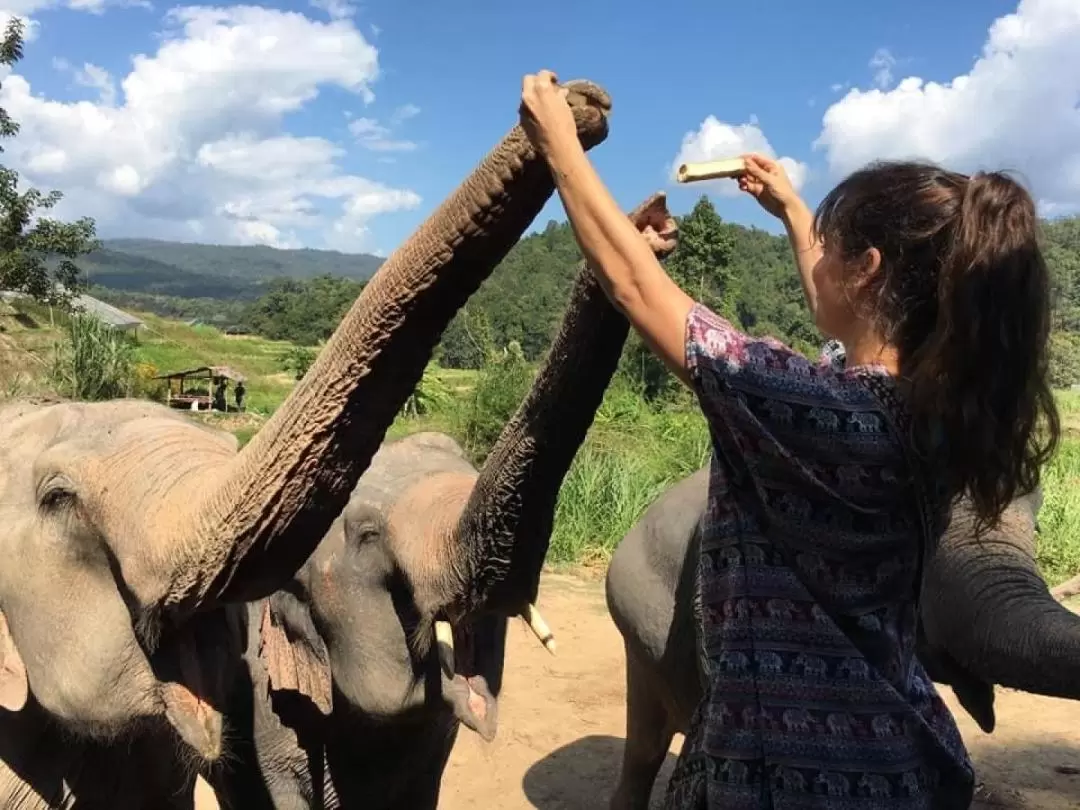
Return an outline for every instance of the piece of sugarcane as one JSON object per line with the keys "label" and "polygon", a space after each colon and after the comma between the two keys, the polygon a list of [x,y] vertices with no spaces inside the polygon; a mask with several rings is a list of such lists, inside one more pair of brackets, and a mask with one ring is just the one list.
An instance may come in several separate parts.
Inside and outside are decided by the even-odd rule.
{"label": "piece of sugarcane", "polygon": [[679,183],[688,183],[723,178],[733,178],[745,173],[746,169],[743,157],[722,160],[682,164],[678,167],[676,178]]}

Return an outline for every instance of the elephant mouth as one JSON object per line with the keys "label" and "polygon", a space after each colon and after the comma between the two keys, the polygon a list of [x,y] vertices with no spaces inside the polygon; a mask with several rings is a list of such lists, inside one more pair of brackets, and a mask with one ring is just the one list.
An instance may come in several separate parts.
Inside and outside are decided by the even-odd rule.
{"label": "elephant mouth", "polygon": [[437,643],[439,652],[443,697],[451,706],[457,719],[488,742],[494,739],[497,727],[497,700],[492,693],[486,678],[480,671],[474,627],[468,622],[455,623],[449,630],[453,645],[446,643],[447,623],[440,622],[442,629],[438,633]]}
{"label": "elephant mouth", "polygon": [[224,725],[223,713],[217,707],[223,705],[226,674],[223,667],[205,667],[207,651],[220,649],[215,637],[219,631],[207,622],[194,622],[170,633],[149,660],[158,682],[158,694],[166,719],[183,741],[205,761],[214,762],[223,755]]}
{"label": "elephant mouth", "polygon": [[454,682],[463,682],[469,689],[469,708],[482,720],[486,715],[488,709],[484,696],[490,698],[486,683],[480,674],[476,656],[475,635],[471,626],[466,624],[454,627],[453,631],[455,643],[454,668]]}

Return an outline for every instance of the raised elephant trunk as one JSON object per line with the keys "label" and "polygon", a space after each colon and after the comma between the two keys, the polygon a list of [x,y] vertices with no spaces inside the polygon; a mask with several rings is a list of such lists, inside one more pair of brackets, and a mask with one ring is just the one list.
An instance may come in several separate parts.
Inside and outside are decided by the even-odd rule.
{"label": "raised elephant trunk", "polygon": [[[417,383],[437,341],[454,315],[510,250],[555,190],[550,171],[516,125],[464,182],[381,267],[363,291],[306,376],[251,443],[219,474],[189,490],[176,493],[159,515],[161,532],[174,535],[190,552],[157,600],[182,611],[224,600],[253,600],[275,591],[303,564],[345,505],[356,482],[369,463],[405,398]],[[585,81],[568,84],[580,140],[587,149],[605,140],[610,100],[603,90]]]}
{"label": "raised elephant trunk", "polygon": [[924,579],[922,617],[925,634],[932,645],[945,651],[966,670],[986,682],[1048,696],[1080,699],[1080,618],[1053,599],[1036,567],[1034,521],[1031,506],[1020,498],[1007,509],[999,527],[974,541],[974,518],[969,501],[961,501],[953,510],[951,522],[939,546],[928,559]]}
{"label": "raised elephant trunk", "polygon": [[[590,269],[582,262],[560,330],[526,398],[501,433],[487,459],[459,521],[457,534],[467,561],[467,586],[455,611],[462,614],[483,610],[496,610],[513,615],[527,612],[537,593],[541,568],[548,548],[559,488],[588,430],[615,371],[629,328],[627,320],[609,301]],[[676,225],[667,210],[665,194],[654,194],[629,215],[640,231],[650,228],[661,237],[652,243],[659,256],[667,255],[675,246]]]}

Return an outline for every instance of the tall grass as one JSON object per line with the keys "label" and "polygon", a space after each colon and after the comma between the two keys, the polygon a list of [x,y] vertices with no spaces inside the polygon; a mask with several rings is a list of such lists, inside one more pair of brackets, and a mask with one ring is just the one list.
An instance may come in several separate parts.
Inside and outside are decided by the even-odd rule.
{"label": "tall grass", "polygon": [[109,328],[92,315],[73,314],[66,321],[64,338],[54,354],[50,375],[59,392],[75,399],[94,401],[131,396],[135,385],[135,355],[133,342],[125,334]]}
{"label": "tall grass", "polygon": [[1044,502],[1039,515],[1040,530],[1037,557],[1043,574],[1052,585],[1080,573],[1080,393],[1060,392],[1057,398],[1063,426],[1063,439],[1057,454],[1045,467],[1042,475]]}
{"label": "tall grass", "polygon": [[[681,389],[661,405],[647,403],[623,375],[618,375],[607,392],[585,442],[576,455],[559,495],[548,561],[555,563],[603,562],[648,506],[672,484],[708,463],[710,448],[706,425],[690,395]],[[55,354],[51,374],[63,394],[86,399],[149,394],[148,370],[171,371],[202,365],[229,365],[248,376],[248,419],[229,423],[243,445],[295,385],[294,375],[283,371],[280,358],[290,345],[251,337],[228,337],[209,327],[193,327],[147,316],[148,332],[135,344],[85,318],[61,321],[65,337]],[[479,464],[532,382],[533,371],[512,349],[491,353],[485,370],[478,372],[444,370],[432,365],[388,434],[392,438],[420,430],[435,430],[451,434]],[[1062,392],[1057,396],[1064,428],[1062,447],[1043,473],[1044,504],[1039,517],[1038,563],[1051,584],[1080,573],[1080,393]],[[13,376],[8,386],[21,389],[24,381]]]}
{"label": "tall grass", "polygon": [[560,491],[548,559],[554,563],[605,562],[620,540],[652,502],[671,485],[707,463],[710,452],[708,432],[703,418],[695,411],[658,408],[649,405],[627,384],[619,380],[609,389],[586,442],[577,454]]}
{"label": "tall grass", "polygon": [[[707,427],[692,398],[684,392],[660,406],[647,403],[623,376],[618,376],[608,390],[584,444],[578,452],[560,490],[548,560],[557,564],[605,562],[623,536],[658,496],[676,482],[708,463],[711,450]],[[438,430],[452,434],[480,464],[504,421],[511,415],[532,378],[493,365],[469,378],[461,372],[438,372],[454,394],[419,418],[400,419],[389,435],[398,436],[418,430]],[[1040,514],[1038,561],[1049,582],[1055,583],[1080,572],[1080,394],[1064,392],[1058,396],[1065,432],[1060,450],[1043,472],[1044,504]]]}

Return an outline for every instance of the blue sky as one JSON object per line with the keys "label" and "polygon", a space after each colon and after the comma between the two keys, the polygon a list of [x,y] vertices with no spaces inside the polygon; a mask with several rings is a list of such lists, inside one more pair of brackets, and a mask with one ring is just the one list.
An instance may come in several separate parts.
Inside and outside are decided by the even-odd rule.
{"label": "blue sky", "polygon": [[[807,199],[814,202],[847,170],[872,157],[921,155],[966,169],[1009,163],[1021,169],[1049,214],[1080,208],[1080,56],[1080,15],[1075,0],[866,2],[692,2],[677,4],[548,1],[543,4],[369,0],[350,10],[342,0],[262,5],[259,15],[185,7],[182,24],[165,19],[170,7],[83,0],[74,7],[37,8],[38,0],[11,9],[34,19],[35,35],[16,71],[29,87],[5,79],[0,100],[25,126],[10,159],[34,183],[66,191],[65,213],[96,215],[102,234],[391,251],[451,190],[515,120],[521,75],[548,66],[564,78],[587,77],[609,89],[614,101],[611,136],[591,154],[619,202],[629,209],[653,189],[668,188],[672,210],[683,212],[707,189],[725,219],[773,228],[753,202],[730,194],[731,186],[673,188],[667,172],[690,134],[690,155],[717,157],[732,144],[763,144],[798,167]],[[1053,107],[1040,123],[1051,129],[1031,138],[1031,103]],[[335,167],[316,188],[305,182],[323,159]],[[124,77],[153,77],[133,102]],[[184,44],[183,57],[161,57],[167,42]],[[180,95],[150,98],[172,82],[185,87]],[[537,219],[564,218],[557,199]],[[899,84],[907,76],[938,83],[934,88]],[[289,65],[277,57],[283,48],[295,51]],[[292,168],[301,147],[313,153]],[[984,117],[992,133],[970,126]],[[371,70],[353,69],[368,54]],[[948,83],[972,73],[966,87]],[[213,114],[193,110],[212,101]],[[193,85],[184,72],[202,73]]]}

